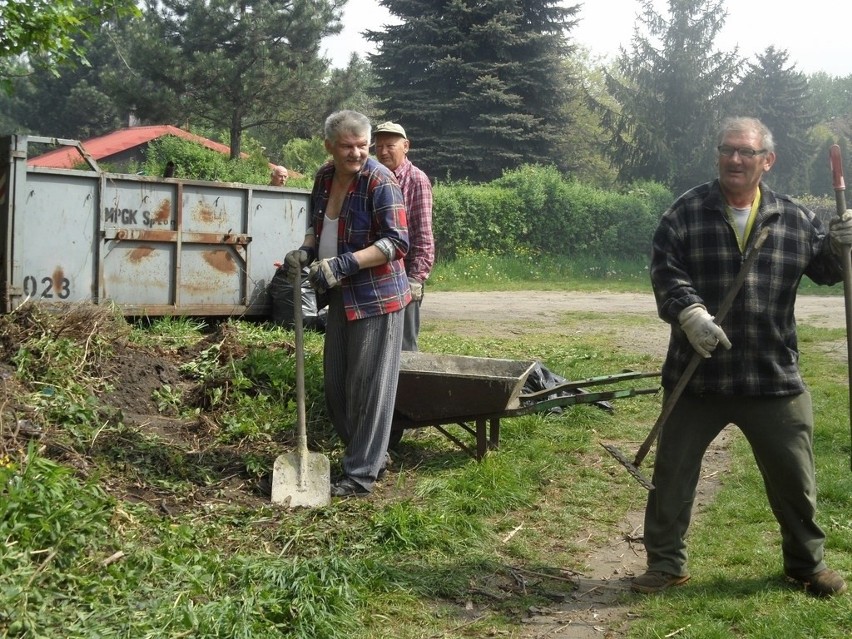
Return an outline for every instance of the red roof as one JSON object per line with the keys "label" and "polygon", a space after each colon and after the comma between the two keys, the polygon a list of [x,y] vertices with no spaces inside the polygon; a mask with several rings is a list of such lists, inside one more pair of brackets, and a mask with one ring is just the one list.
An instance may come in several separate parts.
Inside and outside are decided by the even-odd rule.
{"label": "red roof", "polygon": [[[230,147],[191,133],[170,125],[132,127],[119,130],[109,134],[87,140],[81,143],[84,149],[97,161],[139,146],[166,135],[174,135],[200,144],[210,149],[226,155],[230,155]],[[76,148],[64,146],[27,160],[27,165],[34,166],[60,168],[71,168],[81,162],[82,158]],[[244,158],[247,154],[241,154]]]}

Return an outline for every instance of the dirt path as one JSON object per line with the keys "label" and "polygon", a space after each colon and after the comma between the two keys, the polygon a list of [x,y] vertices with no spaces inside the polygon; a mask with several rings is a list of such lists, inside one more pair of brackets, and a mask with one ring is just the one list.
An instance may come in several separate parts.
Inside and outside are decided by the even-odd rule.
{"label": "dirt path", "polygon": [[[461,292],[433,292],[429,291],[421,310],[424,321],[432,319],[441,320],[500,322],[557,322],[565,312],[587,312],[633,314],[656,318],[656,308],[652,294],[562,292],[542,291],[477,293]],[[796,309],[797,322],[830,328],[841,328],[845,326],[845,310],[843,296],[799,296]]]}
{"label": "dirt path", "polygon": [[[649,321],[619,326],[615,341],[637,352],[646,352],[663,359],[669,335],[669,327],[657,318],[654,300],[651,294],[553,292],[538,291],[479,293],[449,292],[429,292],[421,309],[424,326],[431,321],[454,324],[453,331],[468,335],[494,334],[495,323],[514,333],[539,330],[557,331],[565,325],[566,313],[623,314],[641,316]],[[625,637],[632,616],[629,578],[644,571],[645,555],[642,539],[643,511],[627,512],[618,527],[618,531],[603,543],[589,546],[586,551],[583,571],[572,575],[576,588],[564,602],[531,612],[519,636],[528,639],[615,639]],[[730,426],[714,441],[705,457],[696,502],[696,517],[712,501],[720,486],[720,479],[730,462],[729,445],[740,432]],[[799,296],[795,315],[799,324],[842,329],[845,325],[845,306],[842,296]],[[589,331],[600,330],[599,322],[577,322]],[[846,357],[845,343],[836,348],[840,357]]]}

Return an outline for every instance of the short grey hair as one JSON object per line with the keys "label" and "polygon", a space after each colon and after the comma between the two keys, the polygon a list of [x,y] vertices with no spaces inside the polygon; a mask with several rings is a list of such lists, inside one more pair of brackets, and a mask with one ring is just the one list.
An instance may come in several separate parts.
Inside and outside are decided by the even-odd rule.
{"label": "short grey hair", "polygon": [[333,113],[326,118],[324,125],[324,138],[329,141],[334,142],[342,135],[347,134],[361,136],[371,140],[371,126],[369,118],[359,112],[352,110],[342,110]]}
{"label": "short grey hair", "polygon": [[730,133],[745,133],[752,132],[757,133],[761,141],[761,146],[768,152],[774,152],[774,140],[771,132],[759,119],[751,117],[728,117],[723,120],[718,134],[717,143],[721,145],[725,137]]}

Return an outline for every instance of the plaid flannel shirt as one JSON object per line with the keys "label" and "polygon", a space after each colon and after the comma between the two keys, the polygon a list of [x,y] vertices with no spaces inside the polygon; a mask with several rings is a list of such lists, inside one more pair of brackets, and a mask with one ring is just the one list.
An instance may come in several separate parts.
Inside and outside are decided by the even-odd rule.
{"label": "plaid flannel shirt", "polygon": [[[389,239],[395,248],[394,258],[385,264],[364,269],[342,281],[341,286],[346,316],[350,321],[397,311],[405,307],[412,300],[403,262],[409,243],[405,209],[401,189],[390,171],[372,158],[368,158],[350,186],[342,205],[338,220],[338,254],[364,249],[383,237]],[[328,163],[317,171],[311,196],[311,219],[318,241],[320,237],[334,173],[334,164]]]}
{"label": "plaid flannel shirt", "polygon": [[433,200],[431,184],[426,174],[414,165],[406,158],[394,172],[402,190],[405,204],[409,235],[409,249],[404,259],[407,275],[421,283],[427,280],[434,264],[435,252],[432,225],[432,208]]}
{"label": "plaid flannel shirt", "polygon": [[[818,284],[830,285],[842,280],[842,265],[831,251],[825,227],[813,213],[786,196],[776,194],[761,184],[761,203],[745,251],[749,253],[760,230],[768,225],[770,232],[731,309],[721,325],[732,344],[730,351],[718,346],[710,358],[701,363],[686,389],[691,394],[763,396],[781,396],[801,393],[805,387],[798,368],[798,350],[794,308],[800,278],[805,275]],[[660,317],[672,325],[669,347],[663,370],[663,386],[669,390],[675,386],[694,351],[677,320],[679,312],[695,303],[703,304],[711,315],[715,314],[745,259],[738,246],[736,234],[728,219],[717,179],[686,192],[663,215],[653,237],[651,279]]]}

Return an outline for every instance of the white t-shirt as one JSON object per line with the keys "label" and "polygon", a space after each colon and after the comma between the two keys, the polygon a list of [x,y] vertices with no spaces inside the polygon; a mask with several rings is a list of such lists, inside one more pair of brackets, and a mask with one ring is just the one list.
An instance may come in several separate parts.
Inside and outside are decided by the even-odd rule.
{"label": "white t-shirt", "polygon": [[743,237],[745,232],[747,222],[751,213],[751,206],[744,208],[740,208],[730,207],[732,219],[736,226],[738,233],[738,237]]}
{"label": "white t-shirt", "polygon": [[323,231],[320,236],[320,240],[317,253],[319,259],[326,259],[338,256],[338,219],[331,219],[326,215],[324,216]]}

